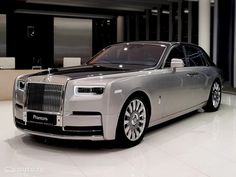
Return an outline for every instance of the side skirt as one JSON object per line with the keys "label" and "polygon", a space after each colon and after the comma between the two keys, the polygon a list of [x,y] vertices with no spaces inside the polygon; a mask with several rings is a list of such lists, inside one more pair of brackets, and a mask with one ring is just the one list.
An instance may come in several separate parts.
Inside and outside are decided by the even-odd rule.
{"label": "side skirt", "polygon": [[206,105],[207,102],[204,102],[196,106],[190,108],[183,111],[178,112],[167,116],[161,118],[155,121],[151,122],[150,122],[148,127],[150,128],[151,127],[159,124],[170,120],[178,117],[191,112],[199,109]]}

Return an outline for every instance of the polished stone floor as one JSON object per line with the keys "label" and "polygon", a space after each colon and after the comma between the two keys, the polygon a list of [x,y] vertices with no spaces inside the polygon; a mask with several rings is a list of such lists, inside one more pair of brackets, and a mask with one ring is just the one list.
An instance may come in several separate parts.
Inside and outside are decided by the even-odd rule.
{"label": "polished stone floor", "polygon": [[13,122],[11,101],[0,102],[1,123],[0,126],[0,177],[57,177],[61,176],[92,177],[236,177],[236,96],[224,94],[222,100],[222,104],[219,111],[212,113],[206,113],[201,111],[192,113],[167,123],[152,128],[146,135],[142,143],[135,147],[128,149],[113,148],[113,142],[98,142],[62,141],[47,139],[39,139],[25,134],[15,128]]}

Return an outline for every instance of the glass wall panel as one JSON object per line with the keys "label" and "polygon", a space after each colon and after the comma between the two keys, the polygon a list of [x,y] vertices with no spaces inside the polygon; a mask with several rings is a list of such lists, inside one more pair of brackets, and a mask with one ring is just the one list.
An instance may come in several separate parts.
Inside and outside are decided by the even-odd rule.
{"label": "glass wall panel", "polygon": [[200,2],[192,2],[192,43],[197,44],[198,44],[198,14],[199,8],[198,10],[199,6],[198,3]]}
{"label": "glass wall panel", "polygon": [[158,40],[158,21],[160,13],[159,11],[158,13],[158,9],[152,9],[151,12],[149,19],[149,27],[150,25],[149,33],[150,31],[149,38],[151,40]]}
{"label": "glass wall panel", "polygon": [[191,30],[189,29],[188,29],[188,25],[189,13],[190,15],[188,5],[189,2],[188,1],[184,1],[182,4],[182,29],[181,27],[182,31],[181,30],[182,34],[182,38],[181,41],[184,42],[188,42],[188,30]]}
{"label": "glass wall panel", "polygon": [[170,12],[169,5],[163,5],[161,6],[160,21],[160,40],[164,41],[168,41],[169,39],[169,20]]}
{"label": "glass wall panel", "polygon": [[137,32],[136,27],[136,16],[135,15],[131,15],[129,20],[130,24],[130,30],[129,39],[130,37],[129,41],[135,41],[136,39],[136,30]]}
{"label": "glass wall panel", "polygon": [[171,40],[176,41],[178,41],[178,4],[177,2],[173,2],[172,7],[172,11],[173,9],[172,14],[173,15],[172,22],[173,30],[172,30],[173,32],[172,37],[174,38]]}
{"label": "glass wall panel", "polygon": [[147,19],[146,14],[141,14],[143,15],[139,15],[139,20],[138,18],[139,22],[139,40],[146,40],[146,24],[147,20],[145,19]]}
{"label": "glass wall panel", "polygon": [[111,18],[113,19],[93,19],[93,34],[92,32],[93,39],[92,44],[93,42],[93,55],[94,55],[101,50],[106,47],[112,44],[116,43],[117,27],[116,18]]}

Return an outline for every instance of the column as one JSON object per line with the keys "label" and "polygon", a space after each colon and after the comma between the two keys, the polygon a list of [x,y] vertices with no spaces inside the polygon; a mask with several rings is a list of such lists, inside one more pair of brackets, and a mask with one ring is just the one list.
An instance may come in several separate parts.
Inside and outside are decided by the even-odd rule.
{"label": "column", "polygon": [[236,88],[236,2],[235,4],[235,8],[234,6],[235,9],[234,14],[235,12],[234,17],[234,52],[233,61],[234,65],[233,72],[233,88]]}
{"label": "column", "polygon": [[122,16],[118,16],[117,19],[117,42],[124,42],[124,17]]}
{"label": "column", "polygon": [[210,0],[199,0],[199,46],[201,46],[208,54],[209,56],[210,52]]}
{"label": "column", "polygon": [[134,34],[136,34],[135,38],[137,42],[139,39],[139,14],[136,14],[135,19],[135,31],[136,33]]}
{"label": "column", "polygon": [[169,41],[172,41],[173,39],[173,6],[171,2],[169,5],[169,12],[170,10],[169,19]]}
{"label": "column", "polygon": [[214,23],[213,27],[214,25],[213,30],[213,61],[216,65],[217,63],[217,56],[218,52],[217,54],[218,46],[217,48],[218,44],[218,0],[215,0],[214,5]]}
{"label": "column", "polygon": [[161,12],[161,8],[159,4],[157,7],[157,30],[156,39],[159,40],[160,40],[160,30],[161,32],[160,27],[160,20]]}
{"label": "column", "polygon": [[182,40],[182,1],[184,0],[179,0],[178,3],[178,41],[181,42]]}
{"label": "column", "polygon": [[146,40],[149,40],[150,24],[148,23],[150,22],[149,17],[150,19],[150,12],[148,11],[151,11],[147,9],[145,12],[146,14],[146,23],[145,21],[146,25]]}
{"label": "column", "polygon": [[188,11],[189,9],[188,18],[188,43],[192,43],[192,25],[193,21],[191,20],[193,20],[192,15],[192,3],[190,0],[188,3]]}

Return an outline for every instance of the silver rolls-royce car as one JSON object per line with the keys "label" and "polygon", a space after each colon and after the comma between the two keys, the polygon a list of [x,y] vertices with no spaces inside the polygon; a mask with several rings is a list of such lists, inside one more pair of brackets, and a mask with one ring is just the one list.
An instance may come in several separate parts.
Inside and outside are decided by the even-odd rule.
{"label": "silver rolls-royce car", "polygon": [[115,140],[126,146],[133,146],[139,143],[143,138],[145,131],[150,127],[156,125],[192,111],[203,108],[207,111],[217,111],[221,102],[221,96],[222,80],[221,71],[217,69],[203,49],[195,45],[176,42],[169,42],[143,41],[139,42],[122,43],[109,46],[96,55],[83,66],[70,67],[70,68],[49,69],[36,74],[19,76],[15,81],[13,97],[14,117],[16,127],[30,134],[47,137],[63,139],[90,140]]}

